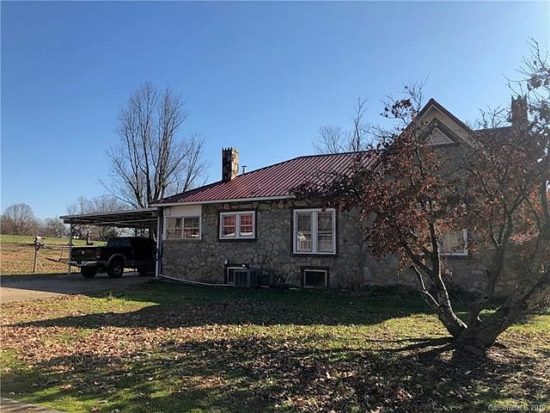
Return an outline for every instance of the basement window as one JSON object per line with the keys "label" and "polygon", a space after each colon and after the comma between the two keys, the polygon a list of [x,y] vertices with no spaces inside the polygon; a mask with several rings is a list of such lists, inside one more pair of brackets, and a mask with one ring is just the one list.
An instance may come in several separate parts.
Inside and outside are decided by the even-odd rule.
{"label": "basement window", "polygon": [[302,271],[302,284],[304,288],[328,288],[328,269],[308,268],[304,268]]}
{"label": "basement window", "polygon": [[224,240],[241,239],[254,239],[256,235],[255,232],[256,221],[255,216],[255,211],[243,211],[241,212],[224,212],[220,213],[220,224],[219,237]]}

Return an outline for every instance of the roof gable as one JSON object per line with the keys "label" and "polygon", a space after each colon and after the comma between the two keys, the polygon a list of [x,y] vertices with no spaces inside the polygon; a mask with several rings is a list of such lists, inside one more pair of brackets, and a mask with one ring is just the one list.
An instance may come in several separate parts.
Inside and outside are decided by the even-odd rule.
{"label": "roof gable", "polygon": [[457,144],[463,144],[472,147],[476,147],[475,140],[471,138],[474,132],[463,122],[445,108],[438,102],[432,98],[427,103],[418,114],[417,118],[419,122],[434,126],[434,134],[433,132],[434,145]]}

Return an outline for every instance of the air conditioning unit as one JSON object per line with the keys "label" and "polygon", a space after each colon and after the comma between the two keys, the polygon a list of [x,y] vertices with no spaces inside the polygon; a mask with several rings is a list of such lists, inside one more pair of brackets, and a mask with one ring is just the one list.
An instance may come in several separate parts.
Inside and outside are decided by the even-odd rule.
{"label": "air conditioning unit", "polygon": [[240,269],[233,270],[234,279],[234,283],[235,287],[244,288],[256,288],[257,284],[257,273],[255,270],[244,268]]}

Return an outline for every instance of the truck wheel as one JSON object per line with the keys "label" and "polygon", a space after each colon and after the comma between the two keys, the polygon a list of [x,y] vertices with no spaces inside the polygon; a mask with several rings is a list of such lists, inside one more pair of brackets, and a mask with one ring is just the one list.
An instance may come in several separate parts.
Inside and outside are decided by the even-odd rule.
{"label": "truck wheel", "polygon": [[107,269],[107,273],[110,278],[119,278],[123,275],[124,267],[124,263],[122,259],[113,259],[109,264]]}
{"label": "truck wheel", "polygon": [[81,267],[80,272],[81,270],[81,275],[86,278],[91,278],[95,276],[97,272],[97,267],[93,266],[89,266],[87,267]]}
{"label": "truck wheel", "polygon": [[154,275],[152,266],[142,266],[137,268],[138,272],[140,276],[150,276]]}

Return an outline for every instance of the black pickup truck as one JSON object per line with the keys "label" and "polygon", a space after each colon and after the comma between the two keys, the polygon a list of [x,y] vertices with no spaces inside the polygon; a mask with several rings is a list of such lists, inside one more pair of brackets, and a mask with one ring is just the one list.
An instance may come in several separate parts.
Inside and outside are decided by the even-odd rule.
{"label": "black pickup truck", "polygon": [[82,276],[89,278],[94,277],[97,272],[102,272],[106,271],[109,277],[114,278],[118,278],[122,276],[125,268],[136,268],[141,275],[150,275],[154,272],[155,254],[155,243],[152,239],[140,237],[118,237],[109,239],[105,247],[72,247],[70,264],[80,268]]}

